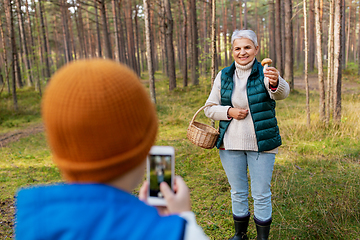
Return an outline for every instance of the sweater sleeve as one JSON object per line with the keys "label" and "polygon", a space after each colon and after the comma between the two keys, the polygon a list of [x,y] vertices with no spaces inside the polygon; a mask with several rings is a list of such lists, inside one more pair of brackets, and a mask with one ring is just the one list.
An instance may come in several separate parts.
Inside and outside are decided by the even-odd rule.
{"label": "sweater sleeve", "polygon": [[276,89],[277,90],[271,90],[269,83],[269,80],[266,76],[264,79],[264,83],[270,95],[271,99],[276,100],[280,100],[284,99],[288,96],[290,92],[290,88],[288,83],[280,76],[279,77],[278,85]]}
{"label": "sweater sleeve", "polygon": [[184,212],[180,214],[180,217],[184,218],[187,222],[185,229],[185,231],[184,240],[209,240],[209,239],[205,234],[202,229],[197,223],[195,218],[195,214],[193,212],[189,211],[188,212]]}
{"label": "sweater sleeve", "polygon": [[222,106],[221,103],[221,92],[220,94],[221,86],[221,70],[216,77],[210,94],[205,104],[207,105],[210,104],[216,104],[216,105],[209,107],[205,108],[204,110],[205,114],[207,117],[217,121],[220,120],[230,120],[227,116],[228,109],[232,106]]}

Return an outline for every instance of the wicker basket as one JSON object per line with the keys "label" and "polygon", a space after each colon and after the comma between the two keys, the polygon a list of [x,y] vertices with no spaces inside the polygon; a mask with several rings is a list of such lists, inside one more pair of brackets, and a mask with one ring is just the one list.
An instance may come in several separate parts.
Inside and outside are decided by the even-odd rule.
{"label": "wicker basket", "polygon": [[194,144],[200,147],[207,149],[212,149],[215,145],[216,142],[219,135],[219,131],[212,127],[202,123],[196,122],[194,121],[198,113],[205,108],[213,105],[215,104],[210,104],[212,105],[206,105],[202,107],[196,112],[191,121],[187,130],[187,138]]}

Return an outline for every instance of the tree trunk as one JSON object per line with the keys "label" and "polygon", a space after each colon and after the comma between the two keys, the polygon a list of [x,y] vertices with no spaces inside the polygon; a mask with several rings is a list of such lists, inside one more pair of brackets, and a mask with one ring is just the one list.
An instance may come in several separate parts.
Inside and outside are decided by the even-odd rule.
{"label": "tree trunk", "polygon": [[117,8],[117,0],[112,0],[112,6],[114,26],[114,31],[115,49],[115,59],[120,62],[120,58],[121,52],[119,42],[120,44],[119,35],[119,29],[117,17],[118,17]]}
{"label": "tree trunk", "polygon": [[346,48],[344,47],[346,42],[345,23],[346,17],[345,19],[346,13],[346,1],[344,0],[341,1],[342,7],[342,12],[341,29],[341,35],[342,33],[341,42],[341,59],[342,69],[345,68],[345,60],[344,62],[345,52]]}
{"label": "tree trunk", "polygon": [[211,88],[213,85],[214,81],[216,77],[216,0],[212,0],[211,3],[211,55]]}
{"label": "tree trunk", "polygon": [[70,41],[68,22],[68,16],[67,18],[68,12],[68,8],[67,4],[65,0],[62,0],[60,8],[61,6],[62,15],[61,13],[62,22],[63,38],[64,44],[65,58],[65,62],[69,62],[72,61],[72,55]]}
{"label": "tree trunk", "polygon": [[232,18],[232,32],[237,29],[236,18],[236,11],[237,5],[235,4],[235,0],[231,0],[231,10],[232,14],[231,12]]}
{"label": "tree trunk", "polygon": [[[302,31],[301,24],[301,18],[299,14],[297,14],[297,20],[296,18],[297,24],[297,37],[296,56],[297,62],[296,60],[297,68],[299,68],[299,65],[302,58],[301,59],[302,51],[302,42],[303,42],[301,37]],[[297,1],[297,9],[300,9],[299,8],[299,1]],[[297,10],[298,13],[299,10]]]}
{"label": "tree trunk", "polygon": [[347,33],[345,49],[345,69],[346,69],[348,65],[349,55],[350,40],[351,24],[351,20],[352,6],[353,5],[349,4],[349,8],[347,26]]}
{"label": "tree trunk", "polygon": [[334,0],[331,0],[330,3],[329,25],[328,49],[328,63],[327,80],[327,84],[326,105],[326,123],[328,124],[330,120],[331,111],[334,109],[331,107],[331,103],[333,98],[332,92],[333,84],[332,80],[334,75]]}
{"label": "tree trunk", "polygon": [[20,31],[20,35],[22,46],[24,53],[23,58],[25,65],[25,73],[27,81],[27,85],[30,86],[31,86],[33,82],[32,75],[32,71],[30,65],[29,57],[28,52],[28,47],[26,43],[26,37],[24,25],[24,21],[23,16],[21,12],[21,7],[20,0],[16,0],[18,14],[18,18]]}
{"label": "tree trunk", "polygon": [[269,33],[269,56],[273,61],[273,66],[276,66],[276,50],[275,52],[276,47],[275,28],[275,7],[274,0],[270,0],[269,3],[269,19],[268,23],[269,23],[268,29]]}
{"label": "tree trunk", "polygon": [[43,16],[42,3],[41,5],[42,0],[38,0],[39,4],[40,21],[41,25],[42,32],[44,44],[43,47],[44,45],[45,62],[46,66],[45,70],[46,76],[45,75],[47,82],[49,79],[51,74],[50,73],[49,55],[47,41],[45,30],[44,18]]}
{"label": "tree trunk", "polygon": [[67,13],[69,28],[68,28],[70,39],[70,46],[71,52],[75,60],[78,58],[77,54],[76,43],[74,37],[73,31],[72,20],[71,15],[68,14],[68,11]]}
{"label": "tree trunk", "polygon": [[8,45],[7,40],[3,37],[5,36],[3,28],[2,18],[0,16],[0,30],[2,42],[2,46],[4,51],[3,50],[4,55],[3,56],[5,64],[5,70],[7,86],[8,93],[10,94],[11,91],[10,86],[9,74],[8,59],[8,53],[6,44],[7,45]]}
{"label": "tree trunk", "polygon": [[279,72],[282,77],[284,72],[282,65],[283,67],[282,48],[282,41],[281,26],[282,22],[281,17],[281,2],[280,0],[276,0],[275,11],[276,20],[275,27],[276,48],[276,67]]}
{"label": "tree trunk", "polygon": [[99,22],[98,17],[98,0],[94,0],[95,16],[95,20],[97,35],[97,39],[98,53],[98,57],[102,57],[102,51],[101,38]]}
{"label": "tree trunk", "polygon": [[281,18],[282,22],[281,27],[281,33],[282,51],[282,63],[283,75],[285,71],[285,49],[285,42],[286,44],[285,37],[285,1],[283,0],[281,2]]}
{"label": "tree trunk", "polygon": [[228,58],[227,40],[227,0],[224,0],[223,5],[223,10],[224,8],[223,15],[223,30],[224,46],[225,63],[225,66],[227,66],[229,65]]}
{"label": "tree trunk", "polygon": [[14,29],[12,5],[11,0],[7,0],[6,3],[7,7],[7,20],[9,27],[11,43],[12,57],[13,64],[11,64],[12,82],[12,90],[14,109],[16,111],[18,111],[17,97],[16,90],[16,86],[15,65],[15,61],[17,61],[17,49],[15,41],[15,34]]}
{"label": "tree trunk", "polygon": [[[23,87],[23,84],[21,76],[20,65],[19,56],[17,50],[18,49],[16,44],[15,35],[14,19],[13,12],[13,6],[11,0],[6,0],[7,10],[6,15],[7,19],[7,23],[9,31],[10,43],[12,53],[11,56],[12,65],[12,69],[14,69],[14,74],[12,80],[16,85],[14,91],[14,87],[12,90],[13,94],[15,93],[16,95],[16,87],[21,88]],[[14,100],[14,107],[15,105],[15,98]]]}
{"label": "tree trunk", "polygon": [[334,29],[334,82],[333,86],[334,94],[333,92],[334,101],[333,99],[334,109],[333,118],[336,123],[340,123],[341,119],[341,84],[342,72],[341,74],[342,66],[342,30],[343,8],[343,0],[335,0],[335,6]]}
{"label": "tree trunk", "polygon": [[258,1],[256,0],[254,1],[255,9],[255,23],[256,21],[255,25],[256,27],[257,39],[259,48],[258,52],[256,56],[259,59],[261,59],[261,32],[259,27],[258,14]]}
{"label": "tree trunk", "polygon": [[191,59],[192,63],[191,66],[191,74],[192,84],[194,85],[198,85],[199,83],[199,76],[198,71],[199,67],[198,54],[198,39],[196,9],[196,0],[191,0],[189,1],[190,7],[190,13],[191,39]]}
{"label": "tree trunk", "polygon": [[84,46],[83,51],[84,49],[84,57],[87,58],[89,57],[89,53],[88,50],[90,47],[90,43],[88,41],[88,36],[87,38],[86,33],[83,18],[82,14],[82,10],[81,1],[78,1],[78,17],[80,30],[79,28],[80,32],[81,30],[81,35],[83,40]]}
{"label": "tree trunk", "polygon": [[124,35],[124,30],[123,26],[126,25],[122,23],[121,18],[121,14],[122,10],[121,5],[121,1],[119,1],[118,8],[118,12],[117,10],[119,17],[118,16],[119,24],[119,44],[121,52],[120,53],[120,62],[125,63],[127,62],[126,53],[125,41],[126,42]]}
{"label": "tree trunk", "polygon": [[[360,26],[359,24],[358,39],[358,75],[360,75]],[[359,3],[359,7],[358,5],[359,10],[359,14],[358,14],[359,16],[359,20],[360,18],[360,1]]]}
{"label": "tree trunk", "polygon": [[309,0],[309,26],[308,33],[309,38],[308,40],[309,46],[308,44],[309,50],[309,71],[312,72],[314,71],[315,55],[315,27],[314,29],[315,21],[315,16],[314,11],[315,9],[314,4],[314,0]]}
{"label": "tree trunk", "polygon": [[92,26],[91,28],[92,24],[90,23],[89,12],[90,11],[86,11],[87,19],[87,36],[89,49],[88,56],[91,57],[95,56],[95,50],[94,50],[95,48],[93,42]]}
{"label": "tree trunk", "polygon": [[138,5],[136,5],[135,8],[134,20],[135,28],[135,35],[136,51],[137,69],[139,76],[141,76],[141,67],[140,62],[141,58],[140,51],[139,41],[140,37],[138,19]]}
{"label": "tree trunk", "polygon": [[218,66],[222,66],[223,62],[222,64],[221,51],[221,37],[220,32],[221,34],[220,25],[220,18],[217,18],[217,44],[218,42],[217,46],[217,50],[218,60],[216,65]]}
{"label": "tree trunk", "polygon": [[239,28],[240,30],[243,29],[243,23],[242,14],[243,16],[242,11],[242,0],[239,0]]}
{"label": "tree trunk", "polygon": [[315,0],[315,10],[316,20],[315,19],[316,26],[316,36],[317,50],[318,70],[319,91],[319,113],[320,121],[324,122],[325,120],[325,91],[323,75],[322,50],[322,38],[321,40],[322,34],[322,25],[321,27],[322,22],[320,20],[320,5],[319,0]]}
{"label": "tree trunk", "polygon": [[107,25],[107,20],[105,4],[105,0],[101,0],[100,2],[99,0],[100,7],[100,11],[102,19],[102,26],[103,34],[105,49],[105,57],[111,59],[112,59],[112,55],[111,44],[109,36],[109,33]]}
{"label": "tree trunk", "polygon": [[182,43],[183,41],[183,59],[182,63],[180,63],[182,67],[183,85],[185,88],[188,84],[188,80],[187,61],[187,38],[187,17],[186,8],[184,2],[184,0],[180,0],[180,4],[182,9],[183,20],[182,39],[183,37]]}
{"label": "tree trunk", "polygon": [[135,44],[133,28],[132,17],[132,7],[131,0],[127,0],[125,4],[126,4],[125,14],[126,20],[127,35],[128,49],[129,66],[139,75],[140,75],[138,70],[135,53]]}
{"label": "tree trunk", "polygon": [[[38,32],[37,37],[38,35],[38,44],[36,45],[33,35],[31,20],[30,15],[28,9],[28,7],[26,7],[27,11],[27,15],[29,27],[30,35],[30,40],[32,48],[33,61],[35,66],[36,66],[37,78],[37,84],[34,88],[39,91],[40,96],[42,95],[41,88],[41,81],[42,75],[41,75],[39,58],[36,55],[36,48],[38,48],[41,61],[42,62],[43,53],[40,42],[40,36],[39,25],[37,19],[38,19],[37,14],[36,6],[34,0],[31,2],[33,3],[35,16],[33,24],[35,28]],[[26,1],[26,6],[28,6],[28,4],[27,0]]]}
{"label": "tree trunk", "polygon": [[242,29],[247,29],[247,10],[248,12],[247,7],[247,0],[244,0],[244,28]]}
{"label": "tree trunk", "polygon": [[284,76],[286,80],[290,82],[290,88],[294,90],[294,85],[293,64],[294,60],[293,53],[293,37],[292,16],[292,0],[286,0],[285,3],[285,33],[285,63],[285,69]]}
{"label": "tree trunk", "polygon": [[150,15],[149,8],[149,1],[151,0],[143,0],[144,11],[145,21],[145,27],[146,43],[147,57],[147,61],[149,77],[149,82],[150,96],[153,102],[156,103],[155,83],[154,74],[153,59],[152,54],[153,56],[152,47],[151,28],[149,16]]}
{"label": "tree trunk", "polygon": [[165,0],[164,2],[165,12],[165,34],[167,39],[166,43],[167,43],[168,56],[169,72],[169,90],[171,91],[176,88],[176,84],[175,63],[174,49],[173,42],[173,20],[171,10],[170,2],[169,0]]}
{"label": "tree trunk", "polygon": [[308,37],[307,30],[308,32],[307,25],[307,11],[306,0],[303,0],[304,22],[304,35],[305,47],[305,67],[304,65],[305,71],[304,69],[305,79],[306,97],[306,104],[307,122],[307,126],[310,127],[310,111],[309,96],[309,92],[308,73]]}
{"label": "tree trunk", "polygon": [[82,29],[80,29],[79,17],[78,16],[79,7],[76,5],[75,0],[72,0],[72,4],[75,10],[74,11],[74,18],[76,29],[76,30],[80,44],[79,43],[80,49],[80,58],[84,58],[85,56],[85,44],[86,46],[84,39],[82,35]]}

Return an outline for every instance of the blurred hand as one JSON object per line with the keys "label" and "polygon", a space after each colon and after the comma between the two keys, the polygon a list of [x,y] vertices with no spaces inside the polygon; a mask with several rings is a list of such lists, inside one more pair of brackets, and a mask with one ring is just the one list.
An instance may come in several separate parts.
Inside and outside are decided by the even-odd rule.
{"label": "blurred hand", "polygon": [[272,67],[267,67],[265,71],[264,72],[264,76],[268,78],[269,79],[269,83],[273,86],[274,86],[274,87],[278,85],[279,72],[276,68]]}
{"label": "blurred hand", "polygon": [[[166,215],[179,213],[191,210],[190,195],[189,189],[184,181],[180,176],[176,176],[174,180],[174,193],[166,182],[162,182],[160,185],[160,190],[163,194],[166,201],[166,206],[155,206],[161,215]],[[144,202],[147,202],[147,195],[149,184],[146,180],[141,187],[139,191],[139,199]]]}
{"label": "blurred hand", "polygon": [[186,184],[183,179],[179,176],[176,176],[174,180],[174,192],[172,191],[166,182],[162,182],[160,185],[160,191],[162,192],[167,203],[167,207],[170,214],[174,214],[189,211],[191,210],[190,196],[190,192]]}
{"label": "blurred hand", "polygon": [[228,113],[229,116],[235,119],[240,120],[246,118],[246,117],[248,114],[248,109],[231,108],[229,108]]}

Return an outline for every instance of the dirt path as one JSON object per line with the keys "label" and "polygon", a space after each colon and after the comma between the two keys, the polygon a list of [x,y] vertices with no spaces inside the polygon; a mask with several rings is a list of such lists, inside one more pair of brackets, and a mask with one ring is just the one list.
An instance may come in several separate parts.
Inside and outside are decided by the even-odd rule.
{"label": "dirt path", "polygon": [[32,125],[24,129],[12,131],[1,135],[0,133],[0,148],[3,147],[4,147],[13,142],[17,141],[21,138],[23,138],[29,136],[29,135],[38,133],[44,131],[44,127],[42,123],[38,124]]}
{"label": "dirt path", "polygon": [[[344,82],[343,80],[342,85],[342,92],[345,93],[359,93],[360,91],[360,84],[353,82]],[[320,89],[319,88],[318,78],[316,74],[312,74],[308,76],[309,86],[309,90],[311,91],[316,90]],[[302,89],[300,90],[305,90],[305,83],[304,76],[300,76],[302,77],[295,77],[294,82],[294,88],[297,90]]]}

